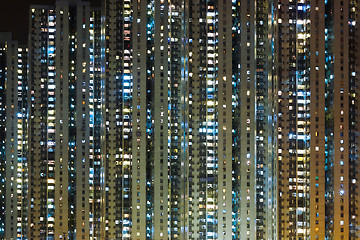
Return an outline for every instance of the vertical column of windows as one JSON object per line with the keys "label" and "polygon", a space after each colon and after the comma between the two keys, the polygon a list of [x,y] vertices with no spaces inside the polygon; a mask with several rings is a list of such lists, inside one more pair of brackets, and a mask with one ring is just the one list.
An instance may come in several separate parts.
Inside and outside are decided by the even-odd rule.
{"label": "vertical column of windows", "polygon": [[268,97],[268,80],[269,82],[268,75],[268,39],[267,41],[268,33],[268,1],[256,1],[256,20],[255,24],[256,28],[256,46],[254,43],[256,50],[256,101],[255,105],[256,111],[256,122],[255,126],[256,130],[256,190],[256,238],[266,238],[266,226],[268,226],[267,219],[268,210],[267,209],[267,197],[270,187],[268,184],[266,179],[269,173],[268,170],[268,165],[269,157],[266,153],[269,151],[267,143],[268,139],[267,137],[269,133],[268,118],[270,105]]}
{"label": "vertical column of windows", "polygon": [[103,67],[103,81],[104,85],[103,87],[104,91],[103,94],[104,98],[102,101],[103,103],[101,111],[103,118],[102,126],[103,130],[101,144],[102,160],[103,167],[102,165],[103,170],[101,173],[103,184],[102,193],[102,198],[103,204],[101,213],[102,213],[100,224],[100,235],[104,238],[108,237],[108,224],[109,218],[108,213],[108,201],[107,188],[106,184],[108,179],[109,169],[109,149],[112,143],[109,138],[109,128],[108,124],[109,118],[109,91],[110,91],[109,87],[110,77],[111,75],[109,63],[110,59],[110,40],[110,36],[113,37],[113,34],[110,30],[109,23],[110,25],[109,19],[113,17],[114,1],[103,1],[103,10],[102,12],[105,16],[102,23],[102,32],[104,36],[102,36],[102,46]]}
{"label": "vertical column of windows", "polygon": [[89,3],[83,3],[79,2],[75,5],[70,5],[70,9],[74,7],[74,13],[73,18],[75,18],[76,45],[77,49],[76,54],[75,68],[76,82],[75,86],[76,122],[76,135],[75,142],[76,148],[75,156],[76,182],[75,221],[76,239],[89,239],[89,202],[85,200],[89,198],[89,184],[88,180],[89,172],[89,121],[89,62],[90,59],[89,54],[90,41],[89,36],[90,7]]}
{"label": "vertical column of windows", "polygon": [[[331,2],[326,2],[325,7],[325,76],[325,176],[326,180],[325,191],[325,215],[327,216],[325,220],[325,234],[326,238],[330,238],[333,233],[334,209],[333,211],[334,197],[334,181],[333,172],[334,158],[333,154],[334,150],[334,128],[333,124],[334,120],[334,108],[333,110],[334,102],[334,96],[333,92],[334,86],[334,59],[333,55],[334,49],[334,44],[332,40],[333,38],[334,30],[333,28],[334,18],[332,10]],[[343,164],[342,159],[339,164]]]}
{"label": "vertical column of windows", "polygon": [[10,213],[5,216],[6,226],[6,231],[5,233],[9,238],[13,236],[15,231],[14,226],[14,216],[16,213],[11,209],[11,205],[14,206],[14,201],[16,198],[16,191],[14,194],[14,161],[15,153],[17,156],[17,150],[14,145],[15,138],[18,136],[14,134],[14,130],[13,122],[15,121],[14,117],[15,111],[15,100],[12,96],[14,93],[14,80],[15,82],[14,76],[16,73],[15,69],[11,71],[14,67],[14,61],[16,60],[11,57],[17,57],[17,55],[14,56],[13,47],[14,42],[8,41],[5,46],[6,52],[6,65],[8,65],[6,75],[6,90],[5,95],[6,101],[5,110],[6,108],[5,116],[8,120],[12,120],[6,122],[5,125],[6,132],[5,139],[9,139],[5,141],[5,152],[6,156],[5,161],[5,170],[6,168],[5,176],[5,180],[9,180],[5,182],[6,192],[7,193],[5,205],[5,212],[8,208]]}
{"label": "vertical column of windows", "polygon": [[[32,103],[30,111],[31,118],[30,123],[30,130],[29,134],[30,150],[33,154],[29,156],[30,168],[31,173],[30,177],[32,184],[30,190],[30,237],[39,238],[44,235],[53,238],[54,218],[53,206],[54,178],[53,174],[54,168],[54,146],[53,144],[54,130],[53,126],[48,126],[48,122],[52,123],[55,119],[54,114],[54,104],[49,101],[55,88],[53,80],[55,75],[48,75],[49,67],[54,74],[55,69],[52,69],[52,65],[49,61],[54,55],[54,47],[50,46],[49,37],[49,21],[55,22],[53,9],[43,8],[31,10],[34,14],[32,18],[33,25],[31,29],[30,39],[30,45],[34,47],[30,56],[31,62],[30,74],[33,74],[30,79],[30,86],[32,98]],[[52,56],[47,53],[52,51]]]}
{"label": "vertical column of windows", "polygon": [[276,39],[278,30],[277,25],[277,5],[268,0],[267,4],[269,17],[267,22],[268,38],[268,58],[267,56],[268,84],[268,118],[267,147],[268,147],[267,157],[267,182],[268,186],[267,199],[268,206],[266,211],[267,217],[266,215],[267,222],[266,229],[267,238],[276,238],[278,235],[278,195],[278,180],[277,176],[278,172],[277,145],[277,134],[278,112],[278,93],[277,70],[276,66],[278,57],[276,53],[277,49],[277,43]]}
{"label": "vertical column of windows", "polygon": [[152,1],[147,1],[146,32],[146,91],[146,159],[146,225],[146,238],[149,239],[153,238],[153,221],[154,199],[154,174],[153,176],[154,168],[154,101],[154,73],[155,69],[154,62],[154,52],[155,48],[154,43],[155,21],[154,17],[155,11],[155,3]]}
{"label": "vertical column of windows", "polygon": [[183,160],[181,142],[183,136],[181,136],[182,128],[181,101],[183,97],[181,92],[183,84],[182,81],[182,56],[182,43],[183,33],[182,29],[183,3],[182,1],[172,1],[169,6],[169,17],[171,21],[168,26],[169,30],[168,50],[169,54],[168,65],[168,74],[169,72],[168,84],[168,147],[169,154],[168,156],[170,181],[168,193],[169,201],[170,234],[172,239],[181,238],[183,220],[182,211],[184,202],[183,201],[182,189],[184,185],[181,183],[183,167],[181,164]]}
{"label": "vertical column of windows", "polygon": [[18,226],[18,214],[22,212],[18,210],[18,205],[21,198],[21,192],[18,191],[18,186],[21,190],[21,176],[18,175],[18,169],[21,168],[21,158],[19,158],[19,154],[21,154],[21,149],[18,148],[17,144],[19,139],[18,130],[18,125],[20,120],[18,114],[19,104],[18,91],[18,78],[19,74],[18,61],[18,43],[9,39],[6,43],[6,64],[7,68],[6,77],[6,117],[8,120],[5,125],[6,127],[6,161],[5,159],[6,165],[6,204],[5,211],[7,212],[6,217],[6,238],[12,238],[17,237],[18,229],[21,233],[21,222]]}
{"label": "vertical column of windows", "polygon": [[356,154],[356,147],[359,141],[356,132],[359,132],[358,122],[356,119],[359,107],[358,93],[359,95],[359,68],[360,64],[358,56],[359,54],[359,35],[357,35],[358,29],[359,14],[356,13],[359,11],[359,2],[354,0],[349,2],[349,19],[348,23],[349,31],[349,42],[348,46],[349,50],[349,95],[350,93],[349,102],[349,172],[349,192],[350,196],[349,203],[349,222],[350,226],[349,231],[349,239],[356,239],[358,230],[357,227],[359,223],[357,216],[359,210],[356,206],[357,202],[358,188],[358,183],[359,185],[357,174],[360,165],[357,162],[358,157]]}
{"label": "vertical column of windows", "polygon": [[240,86],[241,64],[241,50],[240,46],[241,38],[241,14],[242,16],[241,8],[242,6],[240,1],[233,1],[232,4],[232,74],[232,179],[232,227],[233,231],[232,235],[232,239],[236,239],[241,238],[240,223],[241,210],[240,205],[240,186],[241,182],[240,161],[240,153],[241,149],[240,140],[240,135],[241,131],[240,124]]}
{"label": "vertical column of windows", "polygon": [[17,127],[16,129],[18,137],[17,144],[18,153],[17,170],[17,215],[17,233],[17,237],[27,237],[27,204],[28,184],[27,153],[27,138],[28,140],[27,131],[27,106],[28,108],[27,89],[28,85],[27,78],[27,48],[18,48],[17,50],[18,60],[17,64],[18,68],[17,95],[18,104],[17,115]]}
{"label": "vertical column of windows", "polygon": [[131,235],[132,218],[131,207],[131,183],[132,171],[131,162],[133,158],[131,142],[132,143],[132,110],[132,96],[133,76],[131,75],[132,65],[132,43],[131,39],[133,35],[132,32],[132,27],[131,0],[124,0],[123,11],[124,22],[123,23],[123,49],[122,83],[123,92],[121,97],[122,99],[123,107],[122,105],[123,141],[121,147],[124,153],[120,153],[122,158],[122,168],[121,172],[123,177],[121,186],[123,193],[119,197],[123,198],[122,215],[123,222],[122,235],[125,239],[130,239]]}
{"label": "vertical column of windows", "polygon": [[[297,155],[297,120],[296,116],[297,110],[297,76],[296,72],[298,67],[297,62],[297,47],[299,42],[303,41],[304,35],[300,33],[301,39],[297,39],[298,28],[297,21],[298,11],[296,2],[288,2],[288,23],[284,18],[284,25],[288,24],[289,34],[289,48],[287,53],[289,54],[289,65],[285,66],[288,71],[288,81],[286,82],[287,88],[283,94],[287,95],[288,105],[288,132],[285,136],[285,141],[289,138],[288,151],[289,178],[288,183],[284,186],[288,186],[287,192],[288,190],[289,207],[284,209],[285,212],[289,212],[288,218],[290,226],[289,237],[297,237],[298,231],[297,233],[298,224],[297,226],[298,213],[297,215],[298,198],[304,200],[303,189],[297,188],[297,185],[303,185],[304,177],[302,170],[301,176],[298,172]],[[302,30],[303,23],[299,26],[299,30]],[[302,155],[305,153],[303,149],[300,154]],[[298,176],[301,182],[298,184]],[[305,160],[301,157],[300,157],[301,161]],[[301,197],[297,195],[301,193]]]}
{"label": "vertical column of windows", "polygon": [[[33,63],[31,60],[39,49],[39,42],[35,42],[35,39],[39,33],[39,13],[40,11],[33,8],[32,7],[30,15],[31,16],[29,38],[29,43],[32,43],[34,47],[30,49],[29,53],[30,57],[29,82],[30,98],[31,103],[30,108],[29,133],[29,151],[31,151],[35,154],[33,156],[29,155],[29,181],[33,183],[29,188],[29,225],[30,229],[29,236],[33,238],[38,236],[37,232],[39,231],[39,224],[34,225],[40,217],[39,214],[39,205],[35,201],[35,196],[37,199],[37,193],[39,182],[40,172],[38,172],[40,169],[40,161],[35,161],[38,160],[34,157],[40,155],[40,148],[38,149],[35,141],[39,139],[34,133],[36,132],[34,119],[35,117],[35,104],[38,108],[40,98],[38,98],[39,94],[37,87],[34,82],[35,75],[38,79],[40,73],[34,74],[34,69],[38,70],[39,66],[39,62]],[[37,97],[35,102],[35,96]]]}
{"label": "vertical column of windows", "polygon": [[[286,1],[278,4],[278,16],[279,39],[278,43],[279,57],[278,65],[279,79],[278,104],[279,109],[278,136],[278,152],[279,202],[279,234],[285,238],[292,237],[304,237],[309,234],[308,227],[308,185],[309,181],[308,177],[309,159],[309,113],[309,88],[307,72],[308,36],[306,25],[308,24],[307,18],[309,7],[305,1]],[[289,225],[289,231],[286,230]]]}
{"label": "vertical column of windows", "polygon": [[232,230],[232,213],[231,209],[232,201],[232,182],[230,177],[232,172],[231,161],[231,148],[227,147],[232,140],[231,128],[232,124],[229,120],[231,115],[232,101],[231,96],[232,92],[231,77],[231,37],[232,16],[227,12],[231,11],[232,4],[227,1],[218,1],[218,25],[217,30],[218,36],[217,40],[218,68],[216,81],[218,81],[217,88],[217,102],[215,103],[217,106],[217,126],[215,130],[218,132],[218,136],[216,140],[217,150],[217,162],[218,166],[217,179],[217,196],[216,203],[218,211],[217,218],[217,225],[218,239],[226,239],[231,238]]}
{"label": "vertical column of windows", "polygon": [[[124,94],[127,87],[123,85],[124,73],[124,53],[126,49],[124,47],[124,29],[125,25],[124,10],[124,1],[109,0],[104,2],[105,6],[104,33],[104,65],[104,102],[102,111],[103,117],[103,121],[104,137],[102,141],[102,152],[104,167],[104,183],[103,190],[104,199],[102,227],[103,238],[123,238],[124,210],[124,190],[123,186],[124,182],[123,163],[129,161],[129,154],[124,148],[124,143],[125,139],[131,139],[131,132],[128,131],[129,126],[125,126],[125,121],[131,121],[129,109],[124,109]],[[127,21],[132,20],[127,17]]]}
{"label": "vertical column of windows", "polygon": [[68,57],[69,65],[68,69],[69,79],[68,112],[68,139],[69,143],[68,154],[68,170],[68,196],[69,194],[68,203],[68,224],[69,238],[75,238],[76,234],[76,213],[77,211],[76,206],[77,196],[76,186],[77,184],[76,166],[77,154],[77,142],[76,142],[78,133],[76,124],[77,120],[82,120],[77,118],[77,107],[82,107],[77,104],[78,103],[77,98],[82,97],[77,95],[77,59],[78,51],[81,51],[81,49],[76,38],[77,33],[76,14],[76,9],[72,7],[69,7],[68,16],[69,19],[68,24],[68,36],[65,35],[65,38],[68,37],[69,48]]}
{"label": "vertical column of windows", "polygon": [[204,5],[200,2],[190,1],[188,10],[189,16],[188,31],[189,37],[188,42],[188,60],[189,64],[188,71],[188,82],[189,80],[188,88],[189,123],[188,138],[189,168],[188,177],[189,181],[188,185],[189,191],[188,212],[189,226],[188,231],[189,235],[189,239],[199,239],[202,234],[204,228],[201,226],[204,222],[199,220],[203,218],[202,191],[201,185],[203,181],[201,177],[200,159],[202,158],[202,130],[199,126],[203,116],[204,115],[200,114],[203,105],[202,100],[204,96],[200,81],[203,77],[202,73],[203,69],[202,62],[204,57],[203,50],[204,41],[201,40],[204,35],[203,29],[199,21],[202,13],[201,8]]}
{"label": "vertical column of windows", "polygon": [[277,79],[278,90],[277,93],[277,105],[278,111],[277,115],[278,119],[277,126],[277,144],[276,148],[277,150],[276,159],[278,167],[277,177],[278,191],[278,235],[288,239],[289,237],[286,227],[290,225],[286,215],[288,212],[289,196],[286,181],[289,177],[288,172],[289,170],[286,156],[288,155],[287,148],[288,148],[284,139],[288,131],[287,128],[287,118],[286,113],[287,99],[286,92],[287,88],[286,83],[287,67],[289,58],[286,58],[286,51],[290,44],[288,38],[289,35],[285,34],[286,21],[288,21],[288,17],[285,12],[289,11],[285,7],[285,3],[279,3],[275,7],[278,15],[277,20],[276,31],[278,36],[277,40],[276,49],[278,56],[276,65],[278,74]]}
{"label": "vertical column of windows", "polygon": [[[334,133],[333,131],[334,147],[333,155],[334,159],[334,165],[329,167],[334,167],[334,172],[333,176],[334,180],[334,190],[333,195],[334,199],[334,203],[333,207],[334,211],[334,228],[333,237],[337,239],[347,239],[349,236],[349,198],[350,196],[349,187],[349,122],[343,119],[349,119],[349,63],[348,65],[349,53],[348,43],[349,35],[349,28],[348,24],[349,16],[349,1],[333,1],[334,22],[333,39],[335,48],[333,49],[334,65],[334,88],[332,89],[334,96],[334,103],[333,108],[334,112],[333,119]],[[340,115],[336,114],[340,111]]]}
{"label": "vertical column of windows", "polygon": [[133,12],[132,30],[138,34],[133,34],[133,67],[132,72],[133,96],[132,100],[133,132],[133,136],[132,143],[133,147],[132,176],[132,190],[131,194],[132,200],[132,239],[146,239],[147,224],[150,219],[151,213],[146,210],[147,198],[146,194],[147,184],[146,180],[147,176],[146,171],[148,171],[146,158],[148,147],[146,147],[147,139],[147,102],[146,98],[147,92],[146,86],[147,70],[146,66],[147,62],[146,56],[147,54],[147,21],[145,21],[147,13],[147,4],[141,4],[140,1],[134,1],[132,6]]}
{"label": "vertical column of windows", "polygon": [[306,237],[310,235],[309,222],[309,206],[310,194],[309,190],[310,158],[310,97],[309,70],[309,40],[310,34],[308,26],[310,22],[309,17],[310,7],[306,1],[302,1],[293,6],[297,8],[297,13],[296,20],[293,18],[293,24],[296,23],[296,50],[296,64],[297,68],[296,81],[296,130],[295,135],[289,135],[289,138],[296,139],[296,177],[296,211],[297,237]]}
{"label": "vertical column of windows", "polygon": [[101,122],[102,124],[101,110],[101,66],[101,11],[96,8],[91,11],[89,36],[90,40],[90,45],[89,49],[90,53],[90,70],[89,93],[89,126],[90,130],[89,143],[90,144],[89,155],[90,166],[89,169],[89,204],[90,211],[89,215],[90,233],[90,239],[100,238],[101,198],[101,132]]}
{"label": "vertical column of windows", "polygon": [[170,36],[169,31],[168,19],[169,15],[169,9],[168,2],[162,0],[155,2],[154,8],[155,12],[154,20],[155,24],[154,37],[154,56],[155,60],[154,69],[154,84],[153,113],[155,131],[154,136],[154,168],[153,172],[154,176],[154,198],[153,202],[154,216],[153,223],[154,229],[154,233],[153,237],[159,239],[168,239],[168,218],[169,214],[168,203],[168,162],[167,149],[168,135],[167,131],[168,121],[168,68],[168,57],[169,57],[167,37]]}
{"label": "vertical column of windows", "polygon": [[[116,160],[115,150],[116,152],[116,144],[121,141],[115,138],[118,133],[121,126],[116,127],[116,119],[111,118],[116,115],[116,103],[117,99],[114,99],[116,90],[115,71],[114,67],[116,63],[114,53],[118,53],[120,49],[116,48],[123,43],[117,39],[117,35],[121,33],[120,25],[118,30],[116,26],[117,20],[117,16],[118,6],[115,1],[109,1],[104,1],[104,12],[105,16],[103,26],[103,31],[105,35],[103,41],[104,67],[104,91],[103,95],[104,97],[102,109],[103,119],[102,125],[103,129],[102,151],[103,163],[103,168],[102,177],[103,185],[102,192],[103,196],[102,203],[103,201],[101,221],[101,238],[114,238],[115,208],[113,200],[117,197],[112,196],[117,190],[121,196],[121,189],[116,189],[114,186],[114,179],[116,175],[115,170],[115,165],[116,161],[120,161],[120,155]],[[121,226],[118,227],[122,229],[121,222],[116,222]],[[119,179],[116,180],[121,182],[121,175],[119,175]],[[119,204],[121,204],[122,199],[118,198]],[[115,21],[109,21],[112,20],[116,19]]]}
{"label": "vertical column of windows", "polygon": [[193,46],[189,48],[189,88],[189,101],[191,98],[191,109],[192,115],[189,119],[189,132],[191,128],[192,146],[189,150],[191,165],[188,172],[192,172],[193,185],[191,187],[191,201],[188,208],[193,210],[190,218],[195,224],[193,232],[193,237],[203,239],[216,237],[216,232],[213,230],[217,228],[215,221],[217,216],[214,212],[214,204],[217,199],[217,195],[213,191],[217,183],[215,178],[217,166],[215,157],[216,155],[214,142],[215,140],[215,125],[216,117],[214,112],[216,107],[215,73],[217,72],[215,68],[217,58],[215,48],[217,44],[216,28],[217,10],[215,9],[216,3],[213,1],[202,1],[192,5],[193,11],[193,16],[189,25],[189,43]]}
{"label": "vertical column of windows", "polygon": [[48,47],[47,56],[47,63],[48,61],[47,69],[48,73],[47,86],[48,89],[47,94],[47,115],[48,113],[47,122],[47,159],[48,163],[47,170],[47,199],[46,197],[47,205],[48,231],[48,235],[51,239],[56,237],[54,236],[55,222],[55,179],[55,123],[56,125],[55,113],[56,109],[55,108],[55,77],[56,73],[55,62],[55,35],[56,27],[55,10],[49,10],[48,21],[48,30],[47,49]]}
{"label": "vertical column of windows", "polygon": [[5,238],[6,216],[5,217],[6,197],[6,181],[5,183],[6,175],[6,153],[5,149],[6,130],[5,132],[6,126],[6,94],[5,90],[6,84],[6,73],[7,69],[6,56],[7,55],[6,50],[6,43],[1,41],[0,48],[0,140],[0,198],[0,238]]}
{"label": "vertical column of windows", "polygon": [[64,44],[65,40],[68,40],[69,14],[68,4],[60,5],[59,3],[56,8],[56,23],[55,40],[52,36],[50,41],[55,41],[56,53],[55,58],[51,60],[51,64],[54,64],[56,69],[55,80],[55,97],[53,95],[55,107],[55,155],[55,204],[55,234],[56,238],[67,238],[68,234],[68,199],[69,193],[67,188],[69,180],[68,173],[68,162],[69,156],[68,152],[69,143],[68,138],[69,134],[68,129],[69,121],[68,117],[69,101],[69,66],[68,64],[70,60],[68,56],[70,44]]}
{"label": "vertical column of windows", "polygon": [[239,113],[240,143],[240,150],[239,154],[240,164],[240,212],[241,216],[239,225],[241,234],[246,234],[246,239],[255,238],[256,224],[256,151],[256,141],[255,137],[256,129],[255,107],[256,95],[256,61],[255,56],[256,47],[255,43],[256,25],[256,8],[257,6],[255,1],[246,1],[241,3],[240,10],[240,24],[241,38],[239,42],[240,60],[241,65],[239,70],[240,78],[238,95],[239,101]]}
{"label": "vertical column of windows", "polygon": [[218,189],[217,177],[218,171],[218,162],[217,148],[216,144],[218,137],[217,126],[218,128],[218,115],[217,117],[218,108],[217,104],[218,100],[218,75],[217,71],[218,63],[217,43],[218,27],[218,11],[217,1],[208,0],[206,7],[206,29],[207,33],[206,36],[206,121],[204,124],[203,131],[205,136],[206,156],[206,224],[206,231],[207,239],[215,239],[218,237],[217,228],[217,211],[214,209],[217,204],[217,194],[216,190]]}
{"label": "vertical column of windows", "polygon": [[11,34],[4,33],[0,35],[1,41],[0,53],[1,63],[0,76],[1,80],[0,84],[0,114],[2,118],[2,122],[0,122],[0,128],[2,131],[4,142],[0,146],[0,157],[2,161],[0,172],[2,183],[0,195],[1,199],[0,206],[3,212],[7,214],[2,217],[0,215],[1,233],[4,238],[27,238],[28,234],[27,227],[27,196],[28,192],[27,145],[27,78],[27,49],[19,47],[17,41],[11,40]]}
{"label": "vertical column of windows", "polygon": [[310,153],[310,227],[310,237],[317,239],[325,239],[325,175],[324,171],[325,167],[325,134],[325,103],[324,98],[325,84],[323,79],[325,78],[325,36],[324,32],[325,26],[325,21],[321,18],[324,14],[325,7],[324,3],[316,2],[311,5],[310,14],[311,25],[310,32],[311,38],[307,41],[310,41],[310,87],[311,91],[310,102],[310,118],[311,126],[309,126],[311,138]]}

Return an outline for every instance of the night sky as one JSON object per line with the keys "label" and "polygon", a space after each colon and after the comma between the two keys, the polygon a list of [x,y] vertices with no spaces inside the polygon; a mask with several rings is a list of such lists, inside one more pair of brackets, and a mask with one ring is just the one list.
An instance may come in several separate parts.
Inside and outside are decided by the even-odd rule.
{"label": "night sky", "polygon": [[[43,4],[50,5],[55,3],[55,0],[1,0],[0,15],[0,32],[13,32],[13,40],[19,40],[21,44],[26,44],[28,31],[28,27],[29,7],[32,4]],[[100,6],[100,0],[83,0],[86,1],[90,1],[93,6]]]}

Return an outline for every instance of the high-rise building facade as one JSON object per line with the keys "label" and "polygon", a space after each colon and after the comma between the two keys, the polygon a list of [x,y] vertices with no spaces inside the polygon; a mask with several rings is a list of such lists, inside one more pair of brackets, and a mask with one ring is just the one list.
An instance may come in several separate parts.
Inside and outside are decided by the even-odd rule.
{"label": "high-rise building facade", "polygon": [[232,106],[233,128],[232,152],[234,177],[233,178],[233,207],[238,210],[234,212],[237,222],[235,238],[255,239],[270,239],[276,237],[276,212],[274,206],[276,199],[276,184],[274,176],[275,164],[273,151],[275,142],[272,138],[275,118],[274,111],[276,106],[273,101],[275,84],[272,76],[273,56],[273,39],[271,35],[273,19],[269,18],[273,12],[272,1],[233,1],[233,12],[232,19],[233,23],[232,32],[233,53],[232,58],[232,75],[233,95]]}
{"label": "high-rise building facade", "polygon": [[5,145],[6,141],[6,82],[6,73],[8,64],[6,50],[6,42],[11,40],[11,34],[1,33],[0,38],[1,38],[0,55],[1,66],[0,71],[0,115],[1,119],[0,120],[0,132],[1,136],[0,157],[1,157],[0,162],[0,192],[1,194],[0,199],[1,203],[0,207],[1,209],[0,226],[0,230],[1,238],[5,238],[5,227],[6,219],[5,215],[6,199],[6,156],[5,157],[6,151]]}
{"label": "high-rise building facade", "polygon": [[308,238],[310,231],[309,221],[310,217],[310,181],[310,165],[312,161],[310,159],[310,138],[311,134],[310,130],[311,104],[316,103],[310,100],[311,95],[310,88],[310,74],[313,69],[310,69],[310,52],[309,48],[310,44],[310,25],[309,13],[313,10],[311,5],[304,1],[278,1],[276,37],[277,71],[278,109],[277,131],[278,133],[277,148],[278,170],[277,168],[278,194],[278,230],[279,237],[286,239],[294,238],[299,239]]}
{"label": "high-rise building facade", "polygon": [[29,87],[29,117],[28,140],[29,156],[28,160],[29,178],[29,225],[30,229],[28,239],[89,239],[90,229],[90,180],[90,157],[93,153],[93,146],[90,142],[91,131],[90,126],[90,108],[94,101],[94,95],[90,91],[90,75],[93,86],[94,78],[94,60],[90,61],[90,52],[93,42],[89,39],[94,27],[90,27],[90,4],[77,1],[57,1],[55,6],[31,6],[29,37]]}
{"label": "high-rise building facade", "polygon": [[102,66],[102,36],[101,32],[102,24],[101,16],[102,16],[100,8],[92,8],[90,15],[90,63],[89,98],[89,128],[90,132],[89,137],[90,148],[89,163],[89,209],[90,239],[100,239],[101,220],[102,214],[103,180],[102,169],[103,169],[101,152],[102,132],[102,101],[103,97]]}
{"label": "high-rise building facade", "polygon": [[0,209],[0,238],[13,239],[279,239],[356,239],[359,235],[358,163],[359,131],[357,117],[359,106],[359,2],[355,0],[336,1],[284,0],[225,1],[217,0],[158,0],[103,0],[101,8],[91,8],[89,3],[74,1],[57,1],[54,6],[30,6],[29,48],[22,48],[6,34],[0,35]]}
{"label": "high-rise building facade", "polygon": [[358,205],[359,183],[358,170],[359,124],[356,117],[359,113],[359,96],[357,96],[359,85],[359,61],[358,54],[359,34],[358,23],[359,1],[330,1],[325,3],[325,116],[325,211],[325,237],[336,239],[355,239],[359,237],[359,232]]}
{"label": "high-rise building facade", "polygon": [[197,239],[237,239],[244,235],[248,238],[270,238],[277,232],[269,229],[276,229],[275,195],[272,144],[271,136],[273,125],[273,107],[273,84],[270,80],[272,62],[268,64],[272,38],[268,39],[269,26],[272,20],[267,16],[272,10],[271,2],[261,1],[251,3],[211,1],[178,1],[122,2],[109,0],[105,2],[105,46],[104,105],[103,109],[104,143],[103,147],[105,186],[105,219],[103,225],[105,237],[113,238],[154,239],[182,238]]}
{"label": "high-rise building facade", "polygon": [[27,86],[28,82],[27,66],[27,48],[20,47],[17,41],[12,40],[11,34],[7,33],[0,34],[1,82],[1,155],[1,165],[0,169],[1,187],[1,198],[0,237],[3,239],[15,239],[24,237],[27,233],[28,193],[28,170],[27,166],[28,162],[27,140],[28,102],[28,90]]}
{"label": "high-rise building facade", "polygon": [[358,73],[359,61],[356,57],[359,38],[357,22],[359,1],[277,1],[277,24],[275,28],[277,61],[278,119],[277,123],[278,139],[278,162],[277,175],[279,198],[277,206],[278,212],[278,236],[285,239],[291,238],[332,239],[355,239],[358,235],[358,219],[356,215],[358,210],[357,187],[358,132],[356,117],[358,113],[358,96],[359,78]]}

